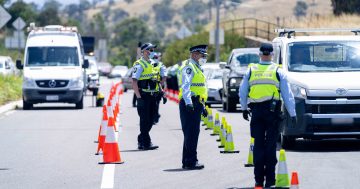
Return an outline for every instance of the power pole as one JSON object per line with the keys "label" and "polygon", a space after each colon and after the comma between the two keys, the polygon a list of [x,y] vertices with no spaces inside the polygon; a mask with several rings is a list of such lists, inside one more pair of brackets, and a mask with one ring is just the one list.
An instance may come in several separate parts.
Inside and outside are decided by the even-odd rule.
{"label": "power pole", "polygon": [[219,35],[220,31],[219,33],[220,25],[219,27],[220,19],[220,8],[221,0],[215,0],[216,6],[216,22],[215,39],[216,52],[215,57],[215,62],[218,63],[220,62],[220,48],[219,39]]}

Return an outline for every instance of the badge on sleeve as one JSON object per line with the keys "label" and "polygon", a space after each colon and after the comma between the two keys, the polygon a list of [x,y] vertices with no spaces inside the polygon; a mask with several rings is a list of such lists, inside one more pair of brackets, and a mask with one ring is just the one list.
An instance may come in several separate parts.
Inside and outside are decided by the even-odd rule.
{"label": "badge on sleeve", "polygon": [[133,73],[136,73],[137,72],[137,68],[135,67],[132,69],[134,70]]}
{"label": "badge on sleeve", "polygon": [[186,71],[187,74],[191,74],[192,70],[189,68],[187,68]]}

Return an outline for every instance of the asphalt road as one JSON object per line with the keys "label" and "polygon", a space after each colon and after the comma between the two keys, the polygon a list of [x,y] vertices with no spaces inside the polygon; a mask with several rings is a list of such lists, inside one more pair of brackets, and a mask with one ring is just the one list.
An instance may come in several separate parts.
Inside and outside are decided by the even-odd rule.
{"label": "asphalt road", "polygon": [[[178,107],[173,101],[161,106],[159,123],[152,128],[151,135],[154,143],[160,146],[159,150],[149,151],[138,151],[136,139],[139,131],[138,116],[135,108],[131,106],[133,92],[129,91],[122,96],[122,100],[120,120],[119,145],[124,164],[108,166],[115,174],[105,173],[104,169],[107,165],[98,165],[103,157],[94,155],[97,146],[94,142],[97,138],[98,130],[101,119],[101,108],[92,107],[90,96],[86,97],[85,110],[75,110],[73,105],[53,104],[36,105],[34,110],[27,111],[17,110],[0,115],[0,188],[101,188],[104,181],[113,182],[114,188],[129,189],[155,188],[159,189],[176,188],[209,189],[250,188],[254,185],[253,176],[253,168],[245,168],[244,164],[247,158],[249,146],[249,122],[243,121],[240,112],[232,113],[223,113],[220,107],[214,109],[220,112],[220,116],[225,116],[232,126],[236,150],[240,150],[240,154],[220,154],[216,137],[210,135],[211,131],[205,130],[202,126],[198,148],[198,157],[201,163],[205,163],[205,169],[193,171],[182,171],[181,166],[181,158],[183,137],[180,124]],[[360,188],[360,141],[352,140],[338,140],[308,141],[300,140],[294,149],[286,153],[289,172],[298,171],[300,182],[300,188],[310,188],[345,189]],[[107,92],[112,81],[103,78],[101,91]]]}

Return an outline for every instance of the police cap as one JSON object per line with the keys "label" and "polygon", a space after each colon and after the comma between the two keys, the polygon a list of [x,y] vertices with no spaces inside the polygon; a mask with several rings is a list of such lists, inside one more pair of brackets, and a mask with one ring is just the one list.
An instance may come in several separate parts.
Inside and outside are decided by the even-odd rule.
{"label": "police cap", "polygon": [[141,50],[148,50],[152,48],[156,48],[158,46],[151,43],[146,43],[141,45]]}
{"label": "police cap", "polygon": [[260,52],[264,55],[269,55],[273,52],[273,48],[272,44],[268,43],[262,43],[260,47]]}
{"label": "police cap", "polygon": [[194,46],[189,49],[190,53],[199,52],[199,53],[207,55],[207,45],[198,45]]}

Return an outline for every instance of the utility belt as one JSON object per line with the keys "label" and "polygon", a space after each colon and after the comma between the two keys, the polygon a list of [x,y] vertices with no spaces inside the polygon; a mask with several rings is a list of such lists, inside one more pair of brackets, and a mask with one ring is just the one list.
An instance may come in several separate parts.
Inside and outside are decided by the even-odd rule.
{"label": "utility belt", "polygon": [[281,100],[277,100],[273,99],[274,100],[263,101],[265,102],[251,103],[249,104],[249,108],[252,109],[262,109],[269,110],[271,112],[278,113],[276,114],[281,114],[281,108],[282,104]]}
{"label": "utility belt", "polygon": [[138,80],[138,85],[139,89],[143,90],[152,91],[158,90],[158,83],[160,83],[156,80],[149,79],[145,80]]}
{"label": "utility belt", "polygon": [[[203,99],[202,100],[200,96],[191,96],[191,101],[192,99],[193,104],[197,104],[205,106],[204,104],[206,103],[204,102]],[[181,100],[182,101],[184,101],[183,97]]]}

